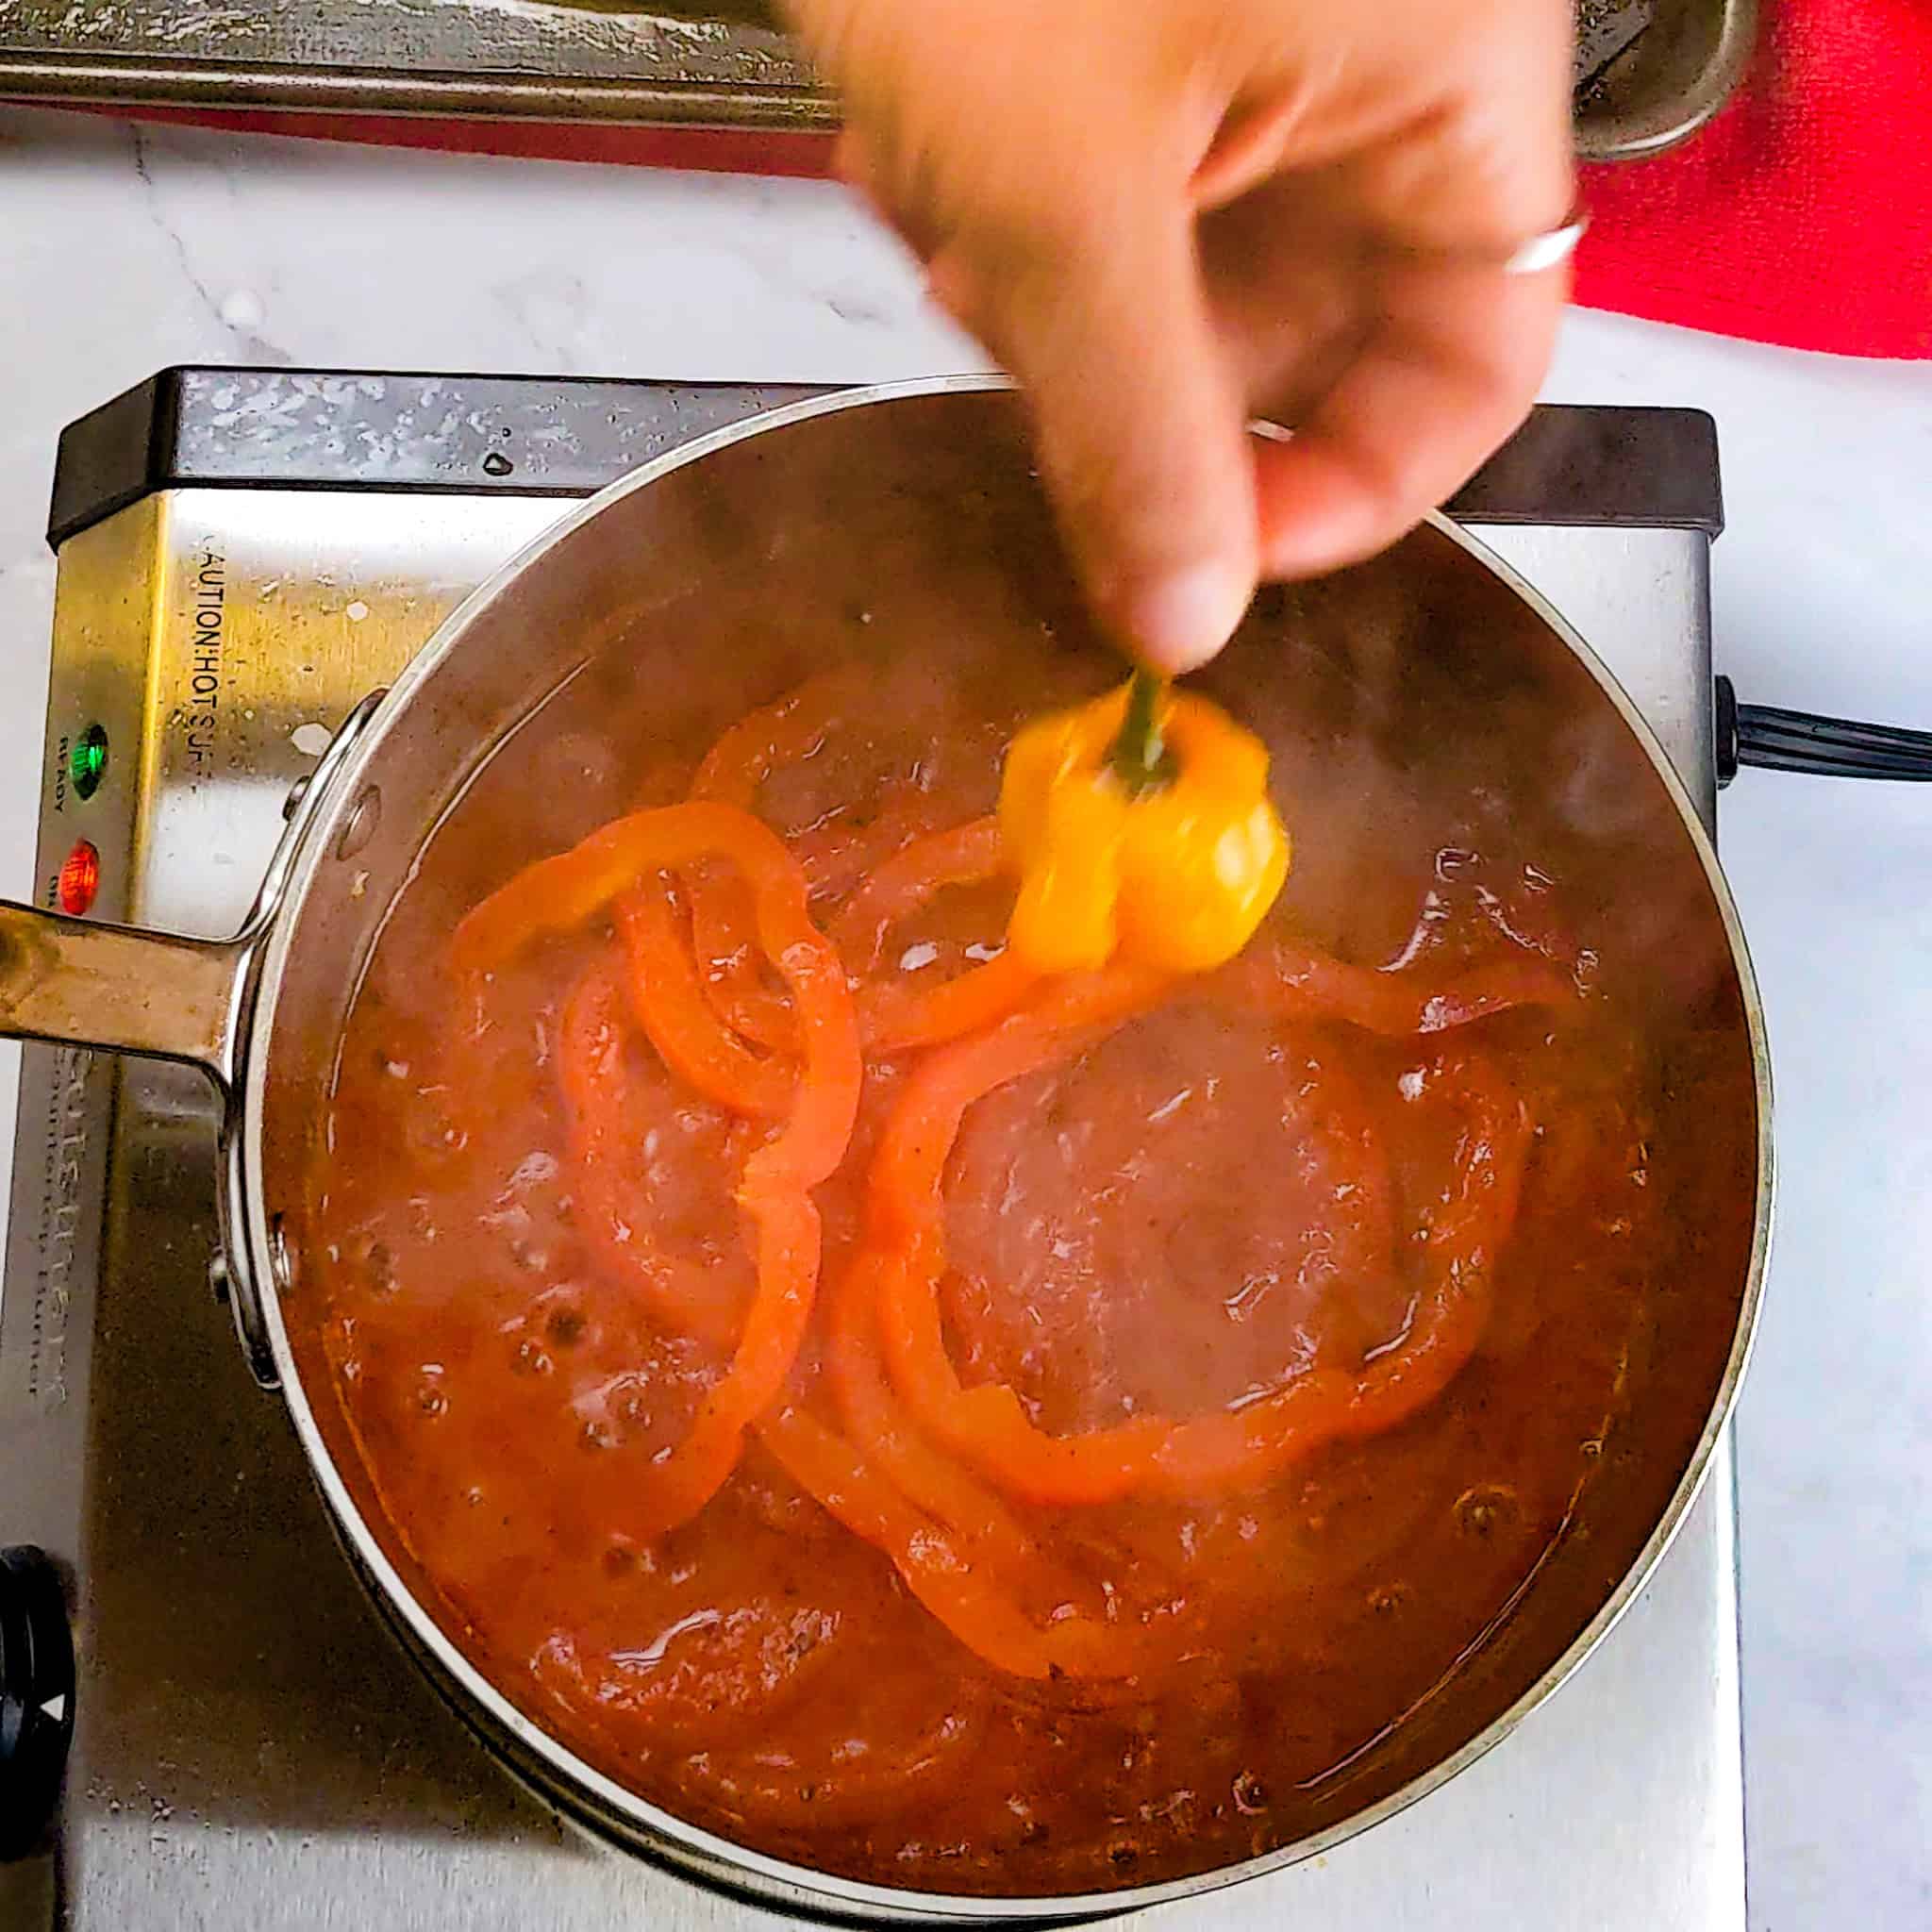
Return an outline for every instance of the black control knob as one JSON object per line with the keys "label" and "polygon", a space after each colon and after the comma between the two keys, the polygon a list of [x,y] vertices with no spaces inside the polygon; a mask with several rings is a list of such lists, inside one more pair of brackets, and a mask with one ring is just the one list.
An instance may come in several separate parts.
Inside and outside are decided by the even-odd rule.
{"label": "black control knob", "polygon": [[42,1551],[25,1545],[0,1549],[0,1861],[23,1857],[38,1847],[58,1800],[74,1724],[75,1660],[66,1605],[58,1573]]}

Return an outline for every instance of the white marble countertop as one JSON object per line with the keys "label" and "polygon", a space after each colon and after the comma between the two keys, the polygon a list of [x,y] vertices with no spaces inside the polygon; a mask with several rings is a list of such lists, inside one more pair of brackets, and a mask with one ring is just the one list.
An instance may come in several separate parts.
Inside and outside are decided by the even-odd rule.
{"label": "white marble countertop", "polygon": [[[0,108],[0,891],[29,885],[54,566],[42,537],[57,433],[68,420],[170,362],[196,360],[777,380],[881,379],[973,366],[976,352],[920,304],[916,280],[891,243],[838,191],[821,186],[407,155],[166,130]],[[1724,797],[1722,841],[1762,980],[1774,1047],[1782,1199],[1765,1323],[1739,1422],[1747,1819],[1753,1932],[1902,1932],[1932,1924],[1932,790],[1745,774]],[[1582,313],[1565,327],[1551,398],[1699,405],[1719,421],[1729,521],[1713,563],[1718,660],[1746,699],[1932,726],[1932,585],[1922,558],[1932,516],[1932,365],[1870,365],[1769,351]],[[0,1049],[0,1141],[10,1134],[14,1056]]]}

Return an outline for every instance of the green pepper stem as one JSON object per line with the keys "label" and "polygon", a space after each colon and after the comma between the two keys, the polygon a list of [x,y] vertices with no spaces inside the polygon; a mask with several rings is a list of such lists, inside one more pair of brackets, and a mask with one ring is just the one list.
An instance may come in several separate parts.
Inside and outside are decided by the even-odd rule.
{"label": "green pepper stem", "polygon": [[1144,669],[1136,671],[1130,682],[1123,724],[1108,750],[1108,764],[1130,796],[1138,797],[1165,787],[1176,774],[1176,763],[1165,741],[1160,715],[1169,681]]}

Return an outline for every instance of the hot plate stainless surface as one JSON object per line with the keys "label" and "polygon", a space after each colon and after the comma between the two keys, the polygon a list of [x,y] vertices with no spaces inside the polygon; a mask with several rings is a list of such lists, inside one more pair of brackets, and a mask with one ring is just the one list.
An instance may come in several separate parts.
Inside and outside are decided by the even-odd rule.
{"label": "hot plate stainless surface", "polygon": [[[0,1932],[170,1932],[335,1927],[375,1932],[643,1926],[748,1932],[779,1921],[585,1841],[513,1787],[399,1656],[336,1553],[279,1405],[254,1386],[206,1274],[214,1241],[212,1104],[195,1074],[51,1049],[26,1050],[0,1324],[0,1541],[37,1541],[72,1568],[79,1659],[76,1735],[55,1858],[0,1869]],[[39,866],[45,892],[77,835],[101,853],[100,915],[208,936],[236,926],[281,824],[281,802],[355,699],[391,675],[468,589],[554,518],[571,478],[537,466],[488,495],[433,487],[389,494],[281,468],[267,487],[237,458],[219,480],[144,494],[61,542]],[[1731,1468],[1729,1448],[1650,1588],[1575,1680],[1485,1759],[1420,1806],[1307,1866],[1149,1916],[1171,1929],[1299,1926],[1741,1929],[1745,1915]],[[1707,813],[1713,808],[1707,530],[1639,526],[1511,525],[1481,531],[1576,624],[1644,709]],[[100,791],[81,802],[64,780],[68,744],[92,720],[107,729],[111,755]],[[331,419],[388,434],[391,378],[337,381]],[[674,408],[630,453],[770,398],[717,391]],[[526,417],[555,413],[541,389],[519,393]],[[639,406],[612,391],[611,424]]]}

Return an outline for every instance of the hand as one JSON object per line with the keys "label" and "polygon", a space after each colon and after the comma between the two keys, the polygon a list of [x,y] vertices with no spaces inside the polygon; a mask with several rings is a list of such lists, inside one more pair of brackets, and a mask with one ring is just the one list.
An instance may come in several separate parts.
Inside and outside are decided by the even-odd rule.
{"label": "hand", "polygon": [[[1031,403],[1041,466],[1091,596],[1122,641],[1162,669],[1185,670],[1220,649],[1263,576],[1312,575],[1382,549],[1458,486],[1522,421],[1545,370],[1569,277],[1560,268],[1512,275],[1503,266],[1524,240],[1563,224],[1571,205],[1571,0],[788,0],[805,35],[846,98],[841,169],[886,212],[927,266],[932,292],[1016,376]],[[1255,417],[1292,426],[1287,441],[1251,437]]]}

